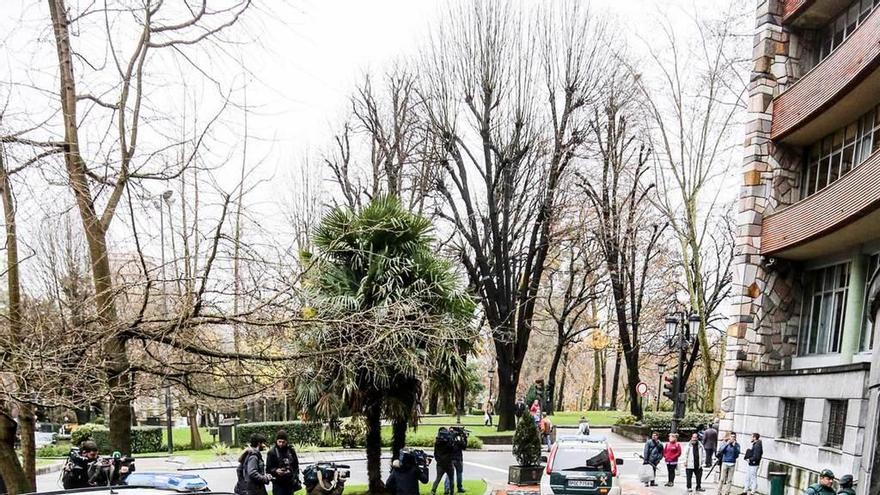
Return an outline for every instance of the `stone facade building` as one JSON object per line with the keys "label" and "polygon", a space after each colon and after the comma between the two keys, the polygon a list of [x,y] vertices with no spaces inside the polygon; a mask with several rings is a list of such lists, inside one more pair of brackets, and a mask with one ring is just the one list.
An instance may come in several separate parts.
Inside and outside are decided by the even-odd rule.
{"label": "stone facade building", "polygon": [[[859,481],[859,494],[880,493],[868,489],[873,460],[877,455],[877,392],[880,340],[869,309],[869,289],[880,262],[880,0],[759,0],[749,92],[749,122],[746,130],[742,188],[740,195],[733,313],[729,329],[722,389],[722,430],[735,430],[744,445],[753,431],[763,435],[765,459],[760,470],[761,493],[768,493],[768,472],[788,473],[788,494],[799,494],[825,467],[839,474],[853,474]],[[746,462],[741,462],[734,482],[742,487]]]}

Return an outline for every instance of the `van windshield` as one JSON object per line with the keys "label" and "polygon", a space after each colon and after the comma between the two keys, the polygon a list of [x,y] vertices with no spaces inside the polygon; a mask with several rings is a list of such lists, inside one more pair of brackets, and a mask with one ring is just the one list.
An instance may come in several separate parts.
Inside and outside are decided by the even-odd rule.
{"label": "van windshield", "polygon": [[561,471],[566,470],[571,471],[575,470],[584,471],[611,471],[611,463],[606,449],[594,447],[559,447],[554,457],[552,469]]}

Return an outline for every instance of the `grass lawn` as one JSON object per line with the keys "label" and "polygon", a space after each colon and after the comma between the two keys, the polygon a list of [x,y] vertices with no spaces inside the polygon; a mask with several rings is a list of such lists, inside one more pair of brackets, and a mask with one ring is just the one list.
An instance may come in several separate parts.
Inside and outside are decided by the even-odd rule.
{"label": "grass lawn", "polygon": [[[218,461],[218,458],[211,449],[204,449],[202,450],[175,450],[174,455],[176,457],[187,457],[191,463],[208,463]],[[164,457],[168,455],[167,452],[156,452],[152,453],[144,453],[135,455],[135,458],[153,458]],[[236,460],[239,452],[231,449],[227,457],[230,460]]]}
{"label": "grass lawn", "polygon": [[[462,483],[465,489],[465,493],[469,495],[483,495],[486,490],[486,483],[482,480],[466,480]],[[364,495],[368,493],[367,485],[363,484],[355,485],[349,485],[347,484],[344,491],[345,495]],[[425,495],[430,494],[431,483],[420,485],[420,495]],[[441,487],[438,487],[438,492],[440,491]]]}
{"label": "grass lawn", "polygon": [[[185,446],[190,445],[190,427],[173,427],[172,432],[174,445]],[[209,433],[209,428],[199,428],[201,439],[203,443],[210,443],[213,437]],[[167,446],[167,429],[163,428],[163,443]]]}
{"label": "grass lawn", "polygon": [[[619,411],[570,411],[566,412],[559,412],[551,416],[551,421],[557,426],[577,426],[581,416],[585,416],[592,426],[612,426],[618,418],[626,413]],[[461,417],[461,424],[477,435],[497,435],[512,434],[512,432],[497,432],[496,428],[483,426],[483,416],[477,416],[469,415]],[[456,416],[448,415],[422,418],[421,425],[427,429],[433,429],[432,426],[447,426],[456,424]],[[497,415],[494,419],[497,421]]]}

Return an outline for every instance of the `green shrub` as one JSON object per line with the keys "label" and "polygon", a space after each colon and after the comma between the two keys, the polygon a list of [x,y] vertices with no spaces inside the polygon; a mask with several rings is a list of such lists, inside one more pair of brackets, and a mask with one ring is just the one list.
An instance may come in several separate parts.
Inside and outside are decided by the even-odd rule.
{"label": "green shrub", "polygon": [[513,438],[513,454],[520,466],[535,466],[539,464],[541,453],[541,442],[538,430],[531,415],[526,410],[521,416],[518,422]]}
{"label": "green shrub", "polygon": [[93,431],[100,426],[90,423],[82,424],[71,433],[71,442],[74,447],[79,447],[83,441],[90,439],[94,439],[93,435]]}
{"label": "green shrub", "polygon": [[[154,426],[152,427],[133,427],[131,430],[131,448],[132,452],[123,454],[136,454],[152,452],[158,452],[163,450],[163,428]],[[71,440],[73,445],[78,446],[85,440],[90,439],[96,443],[100,453],[105,454],[109,454],[113,452],[113,448],[110,439],[109,429],[102,425],[92,424],[85,424],[76,429],[71,435]]]}
{"label": "green shrub", "polygon": [[637,423],[637,418],[630,414],[625,414],[617,419],[615,423],[617,425],[633,425]]}
{"label": "green shrub", "polygon": [[266,437],[268,443],[272,443],[278,430],[283,429],[288,433],[290,443],[297,444],[313,444],[317,445],[321,443],[323,434],[323,425],[320,423],[310,423],[295,421],[297,422],[271,422],[249,423],[240,424],[236,426],[236,442],[242,446],[246,445],[249,441],[251,435],[259,433]]}
{"label": "green shrub", "polygon": [[365,445],[366,434],[367,430],[366,422],[362,416],[354,416],[342,419],[339,429],[338,438],[341,446],[347,448],[354,448],[360,446]]}
{"label": "green shrub", "polygon": [[162,451],[163,443],[163,428],[154,426],[152,427],[133,427],[131,434],[131,442],[132,454]]}
{"label": "green shrub", "polygon": [[[672,412],[654,412],[652,413],[645,413],[642,420],[642,424],[649,428],[657,430],[665,430],[670,429],[672,417]],[[694,429],[699,426],[709,424],[713,419],[712,413],[687,413],[678,426],[685,429]]]}
{"label": "green shrub", "polygon": [[51,445],[46,445],[38,449],[35,456],[42,458],[61,457],[66,457],[69,453],[71,448],[71,444],[57,445],[53,445],[49,444]]}

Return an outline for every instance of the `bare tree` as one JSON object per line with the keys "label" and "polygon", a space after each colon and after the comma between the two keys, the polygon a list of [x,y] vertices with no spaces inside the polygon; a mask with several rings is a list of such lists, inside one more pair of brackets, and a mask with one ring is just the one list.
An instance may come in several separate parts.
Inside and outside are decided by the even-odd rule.
{"label": "bare tree", "polygon": [[[636,105],[634,99],[636,88],[631,77],[623,75],[610,85],[602,111],[597,110],[591,124],[591,130],[598,142],[594,158],[597,163],[582,178],[582,185],[596,219],[595,234],[600,243],[612,297],[613,311],[620,347],[616,366],[619,371],[621,356],[626,364],[627,388],[631,414],[641,418],[642,411],[635,387],[639,380],[640,330],[648,280],[664,227],[650,217],[650,205],[646,198],[653,186],[644,184],[644,176],[649,170],[649,148],[638,140],[638,130],[633,131],[630,126]],[[617,381],[616,375],[612,387],[612,404],[615,404]]]}
{"label": "bare tree", "polygon": [[648,46],[654,64],[660,71],[659,84],[652,86],[647,78],[638,79],[652,131],[657,192],[653,200],[665,216],[679,251],[677,261],[689,299],[689,310],[700,318],[698,337],[682,381],[684,386],[699,356],[705,382],[702,410],[713,410],[716,384],[722,365],[722,355],[712,349],[721,335],[711,331],[711,324],[728,293],[731,280],[729,276],[716,277],[712,274],[728,274],[733,252],[723,247],[727,235],[722,229],[729,224],[730,210],[719,193],[730,166],[738,157],[739,144],[735,136],[739,127],[738,117],[743,114],[746,83],[742,78],[746,58],[739,49],[737,29],[743,16],[737,2],[729,2],[720,19],[694,18],[693,22],[697,35],[693,43],[683,40],[679,28],[674,28],[668,18],[658,24],[664,44],[653,38]]}
{"label": "bare tree", "polygon": [[[456,228],[455,247],[481,303],[488,326],[492,329],[499,379],[498,411],[500,431],[514,428],[514,402],[523,359],[528,348],[532,324],[552,236],[551,228],[558,209],[558,192],[567,177],[567,169],[586,138],[585,110],[596,98],[607,68],[605,27],[577,2],[569,2],[560,11],[533,12],[541,21],[529,22],[526,15],[504,1],[476,2],[462,2],[452,9],[424,55],[423,90],[430,128],[442,147],[436,161],[446,175],[436,186],[444,204],[437,214]],[[532,63],[537,52],[540,63]]]}

